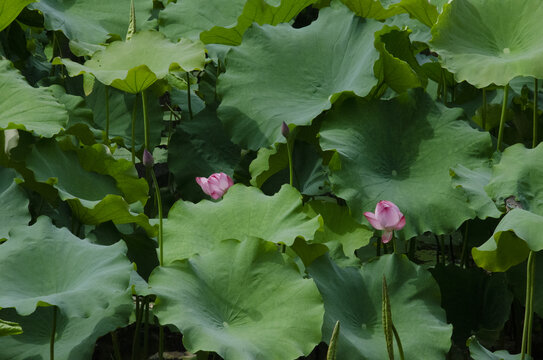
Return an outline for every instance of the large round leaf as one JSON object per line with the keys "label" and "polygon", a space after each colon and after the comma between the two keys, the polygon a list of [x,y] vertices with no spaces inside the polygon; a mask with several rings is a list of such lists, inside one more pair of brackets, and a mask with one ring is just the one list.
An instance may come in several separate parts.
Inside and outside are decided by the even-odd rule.
{"label": "large round leaf", "polygon": [[35,88],[29,85],[24,78],[18,71],[14,69],[10,61],[6,60],[0,60],[0,110],[0,128],[5,129],[9,128],[22,129],[33,132],[41,136],[50,137],[60,132],[64,127],[68,120],[68,114],[64,106],[59,103],[48,88]]}
{"label": "large round leaf", "polygon": [[329,109],[340,93],[350,91],[360,96],[366,96],[377,82],[372,68],[379,55],[374,46],[374,32],[382,28],[382,24],[373,20],[363,20],[357,17],[344,6],[339,5],[321,10],[318,20],[301,29],[295,29],[286,24],[275,26],[254,26],[247,31],[242,44],[229,52],[226,61],[227,71],[218,78],[217,91],[222,98],[222,102],[218,109],[218,114],[235,143],[255,150],[263,146],[269,146],[281,140],[280,128],[283,121],[299,125],[309,125],[313,119],[323,111]]}
{"label": "large round leaf", "polygon": [[189,351],[216,351],[224,360],[281,359],[293,359],[307,354],[320,342],[322,321],[324,312],[321,298],[312,280],[303,278],[293,265],[283,259],[275,244],[252,238],[242,241],[227,240],[220,243],[210,252],[169,266],[157,268],[150,278],[149,283],[157,297],[154,313],[162,324],[175,324],[183,334],[183,342]]}
{"label": "large round leaf", "polygon": [[65,316],[89,317],[93,312],[106,307],[111,299],[126,291],[132,267],[125,255],[126,246],[122,241],[107,247],[83,241],[65,229],[57,229],[47,217],[40,217],[33,226],[17,227],[10,232],[9,240],[3,244],[0,253],[0,307],[14,307],[21,316],[29,315],[39,306],[56,305]]}
{"label": "large round leaf", "polygon": [[494,201],[498,207],[505,209],[505,200],[513,195],[516,200],[522,204],[523,208],[543,216],[543,169],[540,164],[543,163],[543,144],[539,144],[535,149],[527,149],[521,144],[516,144],[507,148],[503,153],[499,163],[493,167],[492,175],[488,184],[485,189],[488,194]]}
{"label": "large round leaf", "polygon": [[524,76],[543,77],[543,68],[539,65],[543,60],[543,49],[540,45],[540,41],[543,36],[543,29],[540,25],[540,20],[543,16],[543,8],[539,0],[528,0],[520,2],[516,0],[491,1],[483,0],[456,0],[444,7],[437,23],[432,29],[431,47],[439,54],[443,66],[456,75],[457,82],[466,81],[478,87],[484,87],[493,83],[497,85],[505,85],[515,77]]}
{"label": "large round leaf", "polygon": [[[68,59],[62,59],[62,63],[66,66],[71,76],[87,73],[94,75],[100,82],[126,92],[133,93],[138,93],[146,89],[158,79],[164,78],[170,70],[179,70],[188,71],[204,68],[205,52],[203,44],[183,39],[177,43],[172,43],[160,33],[155,31],[143,31],[133,35],[129,41],[115,41],[103,50],[98,51],[83,65]],[[56,59],[57,64],[61,61]]]}
{"label": "large round leaf", "polygon": [[323,341],[329,341],[335,322],[340,320],[341,328],[337,344],[337,358],[344,360],[371,360],[388,358],[382,321],[382,284],[384,275],[387,283],[393,323],[396,328],[402,343],[406,359],[443,359],[450,348],[450,339],[453,327],[445,322],[445,312],[440,306],[439,288],[429,272],[409,261],[406,257],[397,255],[384,255],[377,260],[369,263],[360,268],[353,267],[339,268],[326,255],[315,261],[308,270],[322,294],[325,306],[325,316],[323,328]]}
{"label": "large round leaf", "polygon": [[520,263],[526,259],[530,251],[537,252],[543,250],[543,216],[538,215],[520,208],[516,208],[506,214],[495,229],[493,236],[482,245],[472,249],[472,256],[477,265],[489,271],[505,271],[511,267]]}
{"label": "large round leaf", "polygon": [[146,180],[138,178],[136,170],[129,161],[122,159],[115,160],[108,152],[107,148],[101,144],[91,146],[73,147],[70,142],[65,142],[60,145],[55,140],[43,140],[35,145],[32,151],[26,159],[27,168],[33,173],[25,176],[25,181],[30,184],[36,182],[48,184],[54,187],[62,200],[67,201],[74,213],[82,223],[96,225],[110,220],[117,224],[136,223],[141,226],[152,236],[156,230],[149,224],[149,220],[139,205],[144,205],[148,196],[148,186]]}
{"label": "large round leaf", "polygon": [[[119,327],[126,326],[133,307],[130,291],[125,291],[118,294],[114,297],[108,299],[108,304],[104,303],[104,307],[96,307],[90,312],[88,317],[69,317],[61,312],[57,312],[55,343],[55,357],[59,359],[82,360],[91,359],[98,338]],[[39,307],[35,312],[28,316],[19,316],[14,309],[1,309],[0,317],[19,322],[25,331],[20,335],[0,338],[0,360],[49,359],[53,314],[53,307]]]}
{"label": "large round leaf", "polygon": [[204,254],[222,240],[234,238],[243,239],[250,237],[256,237],[272,242],[292,245],[296,237],[302,237],[308,240],[312,239],[315,232],[320,226],[319,221],[320,217],[310,217],[304,212],[300,193],[295,189],[287,185],[283,186],[279,192],[273,196],[266,196],[258,188],[235,185],[228,190],[222,200],[215,202],[204,200],[197,204],[180,200],[174,204],[170,210],[167,221],[164,226],[164,262],[168,264],[176,260],[187,258],[197,253]]}
{"label": "large round leaf", "polygon": [[170,38],[176,40],[183,38],[200,39],[205,43],[236,45],[240,44],[244,33],[252,23],[276,25],[283,22],[287,22],[294,18],[299,12],[318,0],[277,0],[273,1],[251,0],[186,0],[176,3],[170,3],[160,14],[159,20],[161,25],[161,30]]}
{"label": "large round leaf", "polygon": [[0,199],[2,199],[2,205],[0,208],[0,239],[4,239],[7,238],[9,230],[14,226],[25,225],[30,221],[31,217],[28,209],[29,201],[24,192],[13,179],[18,175],[14,170],[0,167]]}
{"label": "large round leaf", "polygon": [[388,200],[394,202],[406,216],[406,225],[399,235],[407,238],[430,231],[440,234],[452,232],[467,219],[475,217],[475,212],[469,207],[463,194],[452,187],[448,169],[459,163],[472,168],[481,167],[491,154],[490,136],[471,128],[468,123],[457,119],[463,114],[461,109],[449,109],[432,101],[426,93],[416,92],[388,101],[369,101],[350,99],[326,114],[321,130],[321,145],[324,150],[334,150],[338,152],[341,165],[330,177],[335,193],[347,201],[355,218],[361,221],[363,211],[373,211],[380,200]]}
{"label": "large round leaf", "polygon": [[[130,0],[119,0],[115,1],[103,0],[41,0],[29,7],[38,10],[44,14],[45,22],[45,28],[49,30],[61,30],[72,43],[72,50],[79,49],[79,52],[88,53],[95,49],[97,44],[105,44],[107,39],[112,35],[117,35],[124,38],[128,30],[130,14]],[[149,0],[135,0],[136,20],[141,24],[151,16],[153,5]]]}

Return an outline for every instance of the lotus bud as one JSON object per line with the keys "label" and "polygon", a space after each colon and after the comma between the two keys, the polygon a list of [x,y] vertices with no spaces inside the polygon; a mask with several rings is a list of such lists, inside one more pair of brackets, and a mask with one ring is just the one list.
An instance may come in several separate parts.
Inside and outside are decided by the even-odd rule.
{"label": "lotus bud", "polygon": [[233,184],[233,181],[231,177],[222,172],[213,174],[207,178],[203,177],[196,177],[196,181],[201,188],[202,188],[203,192],[210,196],[215,200],[221,198],[226,192]]}
{"label": "lotus bud", "polygon": [[281,126],[281,134],[287,139],[288,139],[290,132],[290,130],[288,126],[284,121]]}
{"label": "lotus bud", "polygon": [[364,215],[373,227],[378,230],[384,230],[382,237],[382,243],[388,243],[392,238],[394,230],[400,230],[404,227],[406,222],[405,217],[394,203],[387,201],[380,201],[376,206],[375,213],[365,212]]}
{"label": "lotus bud", "polygon": [[146,149],[144,149],[143,156],[143,165],[147,168],[152,168],[154,165],[154,159],[151,153]]}

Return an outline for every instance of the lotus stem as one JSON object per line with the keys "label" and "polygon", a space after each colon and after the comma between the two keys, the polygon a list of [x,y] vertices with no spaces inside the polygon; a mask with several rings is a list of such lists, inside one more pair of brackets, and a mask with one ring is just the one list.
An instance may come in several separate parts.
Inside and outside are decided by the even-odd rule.
{"label": "lotus stem", "polygon": [[402,344],[398,333],[393,323],[391,323],[393,333],[397,344],[400,357],[400,360],[405,360],[405,358]]}
{"label": "lotus stem", "polygon": [[136,353],[138,352],[139,344],[139,334],[141,327],[141,321],[143,314],[142,310],[144,306],[140,306],[140,303],[139,296],[136,296],[136,301],[135,303],[136,307],[135,311],[136,319],[136,323],[133,341],[132,345],[132,349],[131,360],[135,360],[136,358]]}
{"label": "lotus stem", "polygon": [[288,139],[287,140],[287,149],[289,165],[289,182],[290,186],[293,186],[293,164],[291,146],[291,142],[290,138]]}
{"label": "lotus stem", "polygon": [[192,108],[191,101],[191,91],[190,80],[190,76],[189,72],[186,72],[187,90],[187,102],[188,106],[189,118],[191,121],[193,118]]}
{"label": "lotus stem", "polygon": [[142,100],[142,104],[144,123],[144,148],[150,151],[149,145],[150,131],[150,127],[149,120],[147,112],[147,104],[146,93],[144,89],[141,93]]}
{"label": "lotus stem", "polygon": [[162,204],[160,190],[158,182],[155,174],[154,169],[151,169],[151,174],[153,185],[155,188],[155,193],[157,204],[159,220],[158,244],[159,246],[159,260],[160,266],[163,266],[163,217]]}
{"label": "lotus stem", "polygon": [[50,340],[50,360],[54,360],[54,352],[55,338],[56,332],[57,312],[57,306],[53,304],[53,311],[52,328]]}
{"label": "lotus stem", "polygon": [[468,237],[468,222],[465,223],[464,235],[462,241],[462,246],[461,261],[460,265],[462,268],[466,268],[467,258]]}
{"label": "lotus stem", "polygon": [[135,136],[136,118],[137,110],[137,101],[138,95],[136,94],[135,96],[132,114],[132,125],[131,134],[132,150],[131,148],[132,162],[134,166],[135,164],[135,149],[136,145]]}
{"label": "lotus stem", "polygon": [[501,150],[502,141],[503,137],[503,131],[505,122],[507,106],[508,94],[509,86],[507,83],[504,88],[504,92],[503,97],[504,95],[502,106],[502,110],[501,114],[500,121],[498,136],[497,147],[496,151],[500,152]]}
{"label": "lotus stem", "polygon": [[105,115],[106,119],[105,132],[105,141],[106,145],[109,145],[109,135],[110,119],[109,100],[109,88],[106,84],[105,87]]}
{"label": "lotus stem", "polygon": [[118,360],[122,360],[122,356],[121,356],[118,338],[116,331],[115,330],[110,333],[111,334],[112,344],[114,352],[115,359]]}
{"label": "lotus stem", "polygon": [[393,331],[391,326],[392,322],[391,311],[388,293],[388,289],[385,275],[383,275],[382,284],[382,320],[387,350],[389,360],[394,360],[393,337]]}
{"label": "lotus stem", "polygon": [[442,99],[444,104],[446,105],[447,103],[448,93],[448,89],[446,81],[445,71],[442,68],[441,76],[442,74],[443,90],[443,99]]}
{"label": "lotus stem", "polygon": [[148,358],[149,338],[149,303],[150,299],[146,296],[144,299],[143,307],[144,307],[144,342],[143,358],[146,359]]}
{"label": "lotus stem", "polygon": [[533,251],[530,251],[527,262],[527,273],[526,288],[525,311],[523,331],[521,351],[521,360],[525,359],[526,355],[531,356],[531,337],[533,317],[533,292],[534,286],[535,264],[535,256]]}
{"label": "lotus stem", "polygon": [[159,360],[163,360],[164,346],[164,329],[162,325],[159,325],[159,350],[158,352],[159,356]]}
{"label": "lotus stem", "polygon": [[534,101],[533,110],[533,137],[532,148],[536,147],[538,143],[538,80],[536,77],[534,80],[534,96],[533,103]]}
{"label": "lotus stem", "polygon": [[487,110],[487,99],[486,88],[483,88],[482,93],[482,97],[483,97],[482,101],[483,101],[481,118],[482,120],[482,129],[486,131]]}

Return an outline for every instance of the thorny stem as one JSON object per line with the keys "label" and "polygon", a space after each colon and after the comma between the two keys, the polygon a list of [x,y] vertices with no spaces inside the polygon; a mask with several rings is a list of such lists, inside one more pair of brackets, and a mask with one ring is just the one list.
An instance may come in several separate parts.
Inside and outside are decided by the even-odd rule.
{"label": "thorny stem", "polygon": [[400,360],[405,360],[405,358],[402,344],[398,333],[393,323],[391,325],[394,336],[398,347],[400,358]]}
{"label": "thorny stem", "polygon": [[290,139],[291,138],[287,139],[287,147],[289,166],[289,182],[290,186],[293,186],[293,164],[291,147],[291,143]]}

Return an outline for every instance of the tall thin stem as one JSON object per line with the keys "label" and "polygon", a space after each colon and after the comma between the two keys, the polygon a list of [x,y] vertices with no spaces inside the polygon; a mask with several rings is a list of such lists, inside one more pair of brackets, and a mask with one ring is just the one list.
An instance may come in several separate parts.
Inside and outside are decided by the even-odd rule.
{"label": "tall thin stem", "polygon": [[139,352],[139,336],[141,325],[141,320],[143,315],[142,308],[143,310],[143,305],[140,306],[140,301],[138,296],[136,296],[136,304],[135,302],[136,307],[135,311],[136,319],[136,324],[135,328],[133,341],[132,346],[132,352],[131,359],[134,360],[136,359],[136,353]]}
{"label": "tall thin stem", "polygon": [[122,356],[121,356],[118,338],[116,331],[115,330],[110,333],[111,334],[112,344],[114,352],[115,360],[122,360]]}
{"label": "tall thin stem", "polygon": [[538,80],[536,77],[534,80],[534,96],[533,103],[534,101],[533,118],[533,137],[532,148],[536,147],[538,143]]}
{"label": "tall thin stem", "polygon": [[497,146],[497,151],[500,152],[501,150],[502,141],[503,137],[503,131],[505,122],[507,106],[508,96],[509,85],[507,83],[504,88],[504,92],[503,96],[504,96],[502,105],[502,109],[499,128]]}
{"label": "tall thin stem", "polygon": [[131,140],[132,150],[131,148],[132,162],[134,166],[135,164],[135,149],[136,145],[135,136],[136,121],[137,107],[137,103],[138,95],[136,94],[135,96],[132,114],[132,119]]}
{"label": "tall thin stem", "polygon": [[144,344],[143,357],[144,359],[148,359],[149,339],[149,304],[150,300],[149,297],[145,297],[143,305],[144,309]]}
{"label": "tall thin stem", "polygon": [[291,138],[287,139],[287,147],[289,166],[289,182],[290,186],[293,186],[293,164],[291,147],[291,143],[290,139]]}
{"label": "tall thin stem", "polygon": [[526,355],[531,356],[531,336],[533,316],[533,290],[534,286],[535,264],[535,256],[533,251],[530,251],[527,262],[527,271],[526,290],[525,311],[523,331],[521,351],[521,360],[524,360]]}
{"label": "tall thin stem", "polygon": [[150,127],[149,120],[147,112],[147,104],[146,93],[144,89],[141,93],[142,100],[142,104],[144,123],[144,148],[150,151],[149,145],[150,131]]}
{"label": "tall thin stem", "polygon": [[106,84],[105,87],[105,114],[106,118],[105,133],[105,141],[106,145],[109,145],[109,138],[110,118],[109,99],[109,88]]}
{"label": "tall thin stem", "polygon": [[402,344],[398,333],[393,323],[391,324],[393,333],[398,347],[400,358],[400,360],[405,360],[405,358]]}
{"label": "tall thin stem", "polygon": [[160,190],[154,171],[154,169],[151,169],[151,174],[153,185],[155,189],[155,193],[157,204],[159,220],[158,244],[159,246],[159,262],[160,266],[163,266],[163,219],[162,204]]}
{"label": "tall thin stem", "polygon": [[57,306],[53,305],[53,311],[52,328],[50,340],[50,360],[54,360],[54,352],[55,338],[56,332],[57,312]]}
{"label": "tall thin stem", "polygon": [[189,117],[191,121],[193,117],[192,109],[191,100],[191,91],[190,80],[190,76],[189,72],[186,72],[187,90],[187,94],[188,100],[187,98]]}
{"label": "tall thin stem", "polygon": [[482,108],[482,117],[481,115],[482,121],[482,126],[483,130],[486,130],[487,111],[487,99],[486,88],[483,88],[482,93],[482,98],[483,103]]}
{"label": "tall thin stem", "polygon": [[464,268],[466,267],[467,259],[468,238],[468,222],[465,223],[464,235],[462,241],[462,246],[461,263],[461,267]]}

